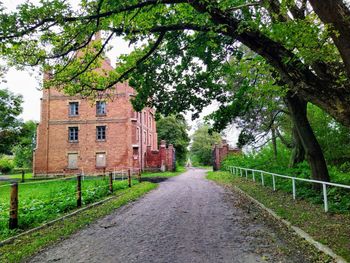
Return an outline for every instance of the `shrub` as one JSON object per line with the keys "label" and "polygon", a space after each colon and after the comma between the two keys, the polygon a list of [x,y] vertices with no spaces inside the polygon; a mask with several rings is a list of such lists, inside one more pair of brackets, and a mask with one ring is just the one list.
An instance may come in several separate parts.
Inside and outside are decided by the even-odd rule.
{"label": "shrub", "polygon": [[13,160],[8,157],[5,156],[0,159],[0,172],[3,174],[7,174],[11,172],[14,167]]}

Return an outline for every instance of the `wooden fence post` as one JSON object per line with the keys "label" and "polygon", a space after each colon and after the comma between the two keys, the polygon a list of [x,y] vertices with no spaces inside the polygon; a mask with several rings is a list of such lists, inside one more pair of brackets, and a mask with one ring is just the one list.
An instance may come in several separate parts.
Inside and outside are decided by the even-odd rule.
{"label": "wooden fence post", "polygon": [[131,171],[132,170],[128,169],[128,187],[131,187]]}
{"label": "wooden fence post", "polygon": [[76,192],[77,196],[76,194],[77,203],[77,207],[81,207],[82,203],[82,199],[81,184],[81,175],[78,175],[77,178],[77,190]]}
{"label": "wooden fence post", "polygon": [[138,169],[138,180],[140,184],[141,182],[141,169]]}
{"label": "wooden fence post", "polygon": [[111,171],[109,174],[109,189],[110,193],[113,193],[113,174]]}
{"label": "wooden fence post", "polygon": [[10,206],[9,219],[9,229],[13,229],[18,228],[18,183],[13,183],[11,186]]}
{"label": "wooden fence post", "polygon": [[23,168],[21,172],[22,174],[22,178],[21,182],[24,183],[25,181],[25,172]]}

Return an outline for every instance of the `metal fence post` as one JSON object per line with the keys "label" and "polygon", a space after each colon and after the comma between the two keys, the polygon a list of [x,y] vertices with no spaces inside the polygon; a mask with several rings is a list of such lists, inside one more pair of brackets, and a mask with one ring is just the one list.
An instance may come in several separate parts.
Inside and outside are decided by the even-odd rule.
{"label": "metal fence post", "polygon": [[273,191],[276,191],[275,176],[273,175],[272,175],[273,189]]}
{"label": "metal fence post", "polygon": [[253,170],[252,173],[253,180],[255,183],[255,172]]}
{"label": "metal fence post", "polygon": [[18,183],[13,183],[11,186],[10,204],[9,219],[9,229],[13,229],[18,228]]}
{"label": "metal fence post", "polygon": [[249,171],[245,170],[246,179],[248,179],[248,172]]}
{"label": "metal fence post", "polygon": [[240,168],[240,176],[242,177],[243,176],[242,173],[242,168]]}
{"label": "metal fence post", "polygon": [[261,180],[263,187],[264,185],[264,176],[262,171],[261,173]]}
{"label": "metal fence post", "polygon": [[293,194],[293,198],[295,201],[296,197],[296,191],[295,180],[296,179],[292,178],[292,182]]}
{"label": "metal fence post", "polygon": [[326,184],[323,183],[322,185],[323,187],[323,194],[324,204],[324,208],[325,212],[328,212],[328,203],[327,192],[327,188]]}

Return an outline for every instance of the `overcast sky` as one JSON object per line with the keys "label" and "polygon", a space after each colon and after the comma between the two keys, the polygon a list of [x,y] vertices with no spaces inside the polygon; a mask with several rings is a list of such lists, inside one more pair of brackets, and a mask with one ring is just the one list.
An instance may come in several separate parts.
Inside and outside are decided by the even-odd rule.
{"label": "overcast sky", "polygon": [[[40,121],[40,100],[42,93],[40,89],[42,80],[38,73],[39,72],[33,72],[19,71],[11,68],[5,76],[7,82],[4,86],[8,88],[13,92],[22,95],[24,100],[23,108],[23,112],[21,116],[24,120],[33,120]],[[111,59],[112,65],[115,65],[116,58],[121,54],[129,53],[131,49],[128,45],[128,43],[119,38],[112,41],[111,44],[113,46],[112,50],[108,52],[107,56]],[[233,128],[229,128],[226,132],[228,141],[233,145],[236,143],[239,133],[237,129]],[[11,10],[15,9],[18,4],[25,2],[24,0],[3,0],[4,6]],[[200,119],[214,110],[217,106],[213,105],[206,108],[203,112]],[[191,121],[190,114],[186,114],[186,118],[190,126],[195,127],[198,120],[195,121]],[[74,5],[79,1],[71,0]],[[190,133],[193,133],[193,127],[192,129]],[[39,2],[35,0],[34,2]]]}

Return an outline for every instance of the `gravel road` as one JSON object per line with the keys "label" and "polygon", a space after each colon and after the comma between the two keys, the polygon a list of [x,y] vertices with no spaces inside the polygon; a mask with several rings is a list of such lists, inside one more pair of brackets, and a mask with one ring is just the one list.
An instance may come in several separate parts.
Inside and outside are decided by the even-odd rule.
{"label": "gravel road", "polygon": [[266,262],[303,262],[296,259],[291,259],[283,253],[284,242],[273,231],[261,224],[248,213],[241,209],[238,204],[239,200],[235,193],[228,191],[212,182],[205,179],[205,170],[199,169],[189,169],[186,173],[161,183],[159,187],[141,199],[116,211],[112,214],[100,220],[58,244],[45,250],[33,258],[30,262],[121,262],[125,263],[132,262],[146,263],[150,262],[193,263],[197,262],[204,263],[226,262],[243,263]]}

